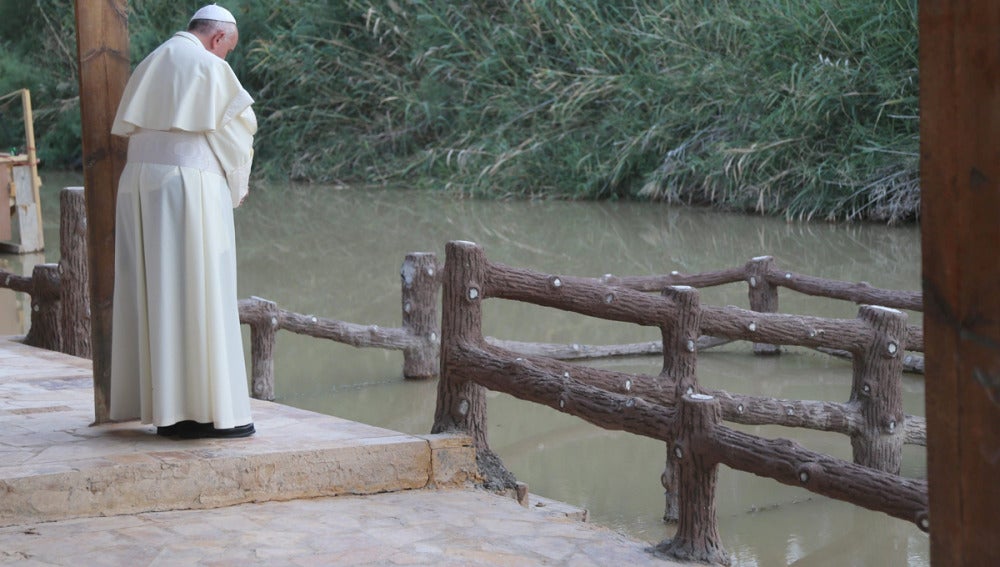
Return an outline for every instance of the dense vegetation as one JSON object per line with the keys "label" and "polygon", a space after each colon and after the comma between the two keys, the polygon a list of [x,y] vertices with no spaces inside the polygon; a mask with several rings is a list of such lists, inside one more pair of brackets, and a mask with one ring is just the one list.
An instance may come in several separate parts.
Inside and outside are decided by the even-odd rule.
{"label": "dense vegetation", "polygon": [[[261,127],[257,142],[257,174],[316,182],[357,184],[384,183],[445,189],[465,195],[501,197],[630,198],[699,203],[806,218],[905,220],[917,218],[919,201],[916,0],[366,0],[222,0],[241,20],[241,47],[230,61],[257,101]],[[36,125],[43,157],[50,163],[66,163],[79,152],[72,0],[0,0],[0,94],[29,85],[39,112]],[[131,0],[131,49],[134,63],[185,21],[201,1]]]}

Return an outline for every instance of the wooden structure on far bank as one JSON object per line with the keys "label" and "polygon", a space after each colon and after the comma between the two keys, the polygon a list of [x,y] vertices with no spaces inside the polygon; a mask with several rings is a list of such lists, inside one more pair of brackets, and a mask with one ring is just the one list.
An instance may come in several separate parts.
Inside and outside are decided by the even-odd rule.
{"label": "wooden structure on far bank", "polygon": [[[0,102],[20,98],[23,118],[24,148],[0,148],[0,202],[6,207],[9,202],[10,214],[0,213],[0,252],[11,252],[20,254],[44,251],[44,241],[42,217],[40,201],[40,181],[37,170],[38,163],[33,125],[33,116],[29,89],[21,89],[0,97]],[[17,239],[14,239],[16,225]]]}

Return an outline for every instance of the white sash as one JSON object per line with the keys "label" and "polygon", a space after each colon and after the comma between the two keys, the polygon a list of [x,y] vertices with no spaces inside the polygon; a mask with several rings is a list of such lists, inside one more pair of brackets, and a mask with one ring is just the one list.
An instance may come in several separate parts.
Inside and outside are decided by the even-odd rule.
{"label": "white sash", "polygon": [[225,173],[210,146],[204,134],[180,131],[160,131],[139,129],[129,137],[127,161],[136,162],[187,167],[217,174],[225,178]]}

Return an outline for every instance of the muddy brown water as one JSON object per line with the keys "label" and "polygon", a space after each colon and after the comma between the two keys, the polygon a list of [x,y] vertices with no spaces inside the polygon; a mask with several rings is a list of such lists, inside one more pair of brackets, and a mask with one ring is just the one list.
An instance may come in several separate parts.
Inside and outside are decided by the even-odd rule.
{"label": "muddy brown water", "polygon": [[[439,193],[274,185],[254,188],[247,203],[236,212],[240,297],[261,296],[293,311],[358,323],[394,327],[400,324],[400,265],[407,252],[435,252],[443,262],[446,241],[467,240],[482,244],[489,260],[550,273],[582,276],[663,274],[674,270],[693,273],[742,265],[753,256],[772,255],[780,268],[815,276],[868,283],[886,289],[920,289],[920,228],[802,223],[660,205],[628,203],[510,202],[465,200]],[[619,432],[607,431],[547,408],[491,392],[488,397],[490,443],[507,465],[533,492],[590,509],[591,520],[653,543],[673,533],[662,521],[663,490],[659,483],[665,452],[663,443]],[[745,473],[720,467],[717,501],[720,533],[736,565],[929,565],[928,537],[911,524]],[[401,352],[351,347],[280,332],[275,359],[277,402],[410,433],[428,433],[435,409],[436,381],[403,381]],[[848,362],[794,347],[778,357],[754,357],[748,343],[735,343],[702,353],[697,364],[700,383],[714,388],[779,398],[846,401],[852,374]],[[491,299],[484,307],[484,333],[503,339],[560,343],[611,344],[659,340],[659,330],[598,320],[538,307]],[[42,171],[46,255],[0,256],[0,267],[19,271],[41,261],[58,261],[58,188],[83,183],[80,175]],[[837,434],[769,426],[739,428],[768,437],[791,437],[811,449],[851,459],[850,439]],[[809,297],[781,288],[778,301],[782,312],[846,318],[856,317],[857,305]],[[0,332],[24,332],[29,313],[22,297],[0,290]],[[656,356],[590,361],[587,365],[655,375],[663,362]],[[748,306],[746,284],[702,290],[702,304]],[[905,412],[924,415],[922,376],[904,377]],[[906,446],[902,474],[926,478],[925,448]],[[921,314],[910,312],[910,323],[920,324]]]}

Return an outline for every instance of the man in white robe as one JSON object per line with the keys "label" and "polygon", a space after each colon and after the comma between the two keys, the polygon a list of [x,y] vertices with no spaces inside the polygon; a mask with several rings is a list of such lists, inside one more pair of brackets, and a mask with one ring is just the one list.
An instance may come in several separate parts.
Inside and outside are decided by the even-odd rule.
{"label": "man in white robe", "polygon": [[186,437],[243,437],[254,434],[237,303],[235,239],[232,211],[247,195],[256,123],[251,100],[225,59],[239,41],[235,18],[226,9],[210,4],[195,13],[186,32],[178,32],[139,64],[128,81],[112,129],[113,134],[129,138],[127,162],[120,179],[117,195],[110,415],[113,420],[136,419],[156,425],[159,435]]}

